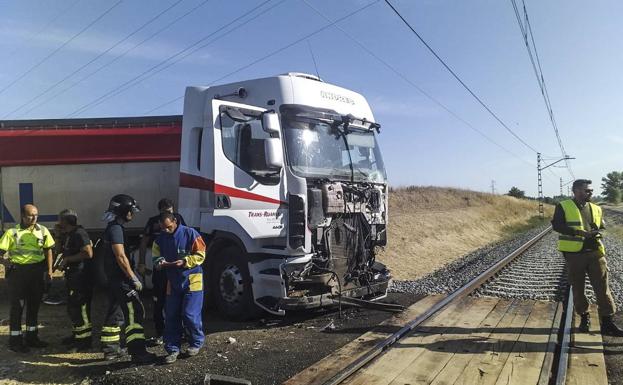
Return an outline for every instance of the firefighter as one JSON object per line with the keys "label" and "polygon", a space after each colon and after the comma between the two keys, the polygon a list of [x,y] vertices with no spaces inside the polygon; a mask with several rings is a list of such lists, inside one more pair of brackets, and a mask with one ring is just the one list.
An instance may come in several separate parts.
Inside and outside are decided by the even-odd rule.
{"label": "firefighter", "polygon": [[162,213],[160,219],[161,233],[152,246],[152,256],[155,269],[164,269],[168,281],[165,314],[164,347],[168,354],[165,358],[165,363],[169,364],[175,362],[180,352],[181,339],[185,328],[189,346],[186,353],[190,356],[197,355],[204,342],[205,338],[202,327],[203,281],[202,264],[205,258],[206,247],[202,237],[196,230],[178,223],[174,213]]}
{"label": "firefighter", "polygon": [[144,308],[138,293],[142,290],[142,284],[133,270],[131,262],[126,251],[126,241],[124,225],[132,220],[136,212],[141,211],[135,200],[130,195],[120,194],[112,197],[104,217],[108,224],[101,241],[103,250],[102,256],[105,273],[108,283],[109,309],[102,329],[101,340],[106,359],[111,360],[117,358],[123,354],[120,345],[120,335],[121,329],[118,322],[117,309],[121,307],[124,317],[124,329],[126,345],[133,362],[138,363],[152,362],[154,355],[146,351],[144,331],[142,326],[144,319]]}
{"label": "firefighter", "polygon": [[144,276],[146,274],[152,274],[153,296],[154,305],[153,308],[153,317],[156,335],[149,342],[153,345],[162,345],[163,341],[162,337],[164,329],[164,312],[166,296],[166,284],[167,280],[165,271],[161,269],[157,270],[150,270],[146,269],[145,264],[146,251],[148,247],[151,247],[153,242],[160,234],[160,214],[166,212],[173,213],[176,219],[179,224],[186,225],[183,218],[180,214],[174,212],[174,205],[172,200],[167,198],[162,198],[158,203],[159,214],[149,218],[144,230],[143,236],[141,240],[139,252],[139,263],[137,267],[137,271]]}
{"label": "firefighter", "polygon": [[[37,348],[45,348],[48,344],[40,340],[38,336],[38,312],[44,289],[45,282],[50,282],[53,269],[53,261],[52,248],[55,243],[52,236],[47,228],[37,223],[38,215],[38,208],[31,204],[26,204],[21,209],[21,222],[13,228],[6,231],[0,239],[0,257],[8,252],[9,260],[5,267],[10,303],[10,326],[9,349],[14,352],[21,353],[27,353],[30,347]],[[26,331],[24,340],[22,337],[21,320],[24,306],[26,310]]]}
{"label": "firefighter", "polygon": [[613,316],[616,310],[615,304],[609,288],[607,263],[605,257],[605,249],[601,239],[601,230],[605,229],[601,207],[590,202],[593,190],[591,187],[592,181],[584,179],[574,180],[572,190],[575,198],[562,201],[556,206],[552,223],[553,229],[559,233],[558,248],[563,254],[567,267],[568,279],[573,291],[575,311],[580,315],[581,319],[579,330],[584,333],[590,331],[590,315],[588,311],[589,304],[585,292],[585,277],[587,273],[594,291],[598,306],[598,311],[601,318],[601,333],[606,335],[623,336],[623,331],[613,321]]}
{"label": "firefighter", "polygon": [[93,256],[92,244],[88,234],[82,226],[78,225],[78,216],[74,210],[67,209],[60,212],[57,227],[64,239],[60,250],[61,254],[57,258],[58,269],[65,271],[65,277],[68,295],[67,309],[72,326],[71,351],[76,352],[88,351],[91,347],[92,341],[92,327],[90,319],[91,302],[93,294],[93,282],[90,263]]}

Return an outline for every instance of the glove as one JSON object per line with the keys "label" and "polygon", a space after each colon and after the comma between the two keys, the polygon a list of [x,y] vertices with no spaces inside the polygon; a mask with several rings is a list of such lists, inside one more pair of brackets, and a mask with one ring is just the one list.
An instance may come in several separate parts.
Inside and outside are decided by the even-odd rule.
{"label": "glove", "polygon": [[136,291],[142,291],[143,286],[140,280],[135,276],[132,279],[132,285]]}

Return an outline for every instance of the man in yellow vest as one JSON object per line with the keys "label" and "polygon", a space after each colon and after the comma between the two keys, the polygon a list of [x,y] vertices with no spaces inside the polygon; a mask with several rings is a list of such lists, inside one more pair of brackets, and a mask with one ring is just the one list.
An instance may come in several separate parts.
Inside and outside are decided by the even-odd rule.
{"label": "man in yellow vest", "polygon": [[601,333],[606,335],[623,336],[623,331],[612,321],[616,308],[608,283],[608,273],[604,247],[601,237],[600,231],[604,229],[604,225],[601,207],[590,202],[593,190],[591,186],[592,180],[579,179],[574,181],[572,189],[575,198],[562,201],[556,206],[552,223],[553,229],[559,233],[558,250],[562,252],[566,262],[569,282],[572,287],[575,310],[581,317],[579,331],[588,332],[590,328],[590,316],[588,312],[589,303],[585,294],[585,277],[587,273],[597,301],[599,314],[601,318]]}
{"label": "man in yellow vest", "polygon": [[[52,248],[55,242],[47,227],[37,224],[38,210],[34,205],[29,204],[22,207],[21,212],[21,223],[5,232],[0,239],[0,257],[8,252],[9,260],[5,270],[8,283],[10,306],[10,326],[9,349],[15,352],[24,353],[29,351],[29,347],[40,348],[46,347],[48,344],[38,339],[38,312],[44,289],[44,280],[50,280],[53,269]],[[26,329],[25,338],[22,339],[21,319],[24,306],[26,310]]]}

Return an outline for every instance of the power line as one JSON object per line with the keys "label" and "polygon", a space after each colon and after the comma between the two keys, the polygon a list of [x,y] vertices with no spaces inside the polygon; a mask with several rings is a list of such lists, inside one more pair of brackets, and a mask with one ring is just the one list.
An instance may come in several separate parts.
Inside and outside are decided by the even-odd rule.
{"label": "power line", "polygon": [[[536,165],[527,161],[506,148],[492,139],[481,131],[431,95],[386,61],[381,57],[377,55],[364,44],[338,25],[333,26],[338,29],[346,36],[356,44],[363,50],[382,64],[404,81],[415,89],[431,101],[447,112],[456,119],[464,124],[488,141],[519,160],[533,167]],[[330,21],[330,19],[306,0],[303,0],[305,4],[323,18]]]}
{"label": "power line", "polygon": [[23,48],[26,44],[45,31],[52,25],[62,16],[68,13],[68,11],[76,5],[80,0],[76,0],[68,6],[63,9],[59,12],[47,23],[41,28],[37,31],[32,34],[21,42],[19,47],[16,48],[12,51],[8,53],[5,57],[10,58],[12,57]]}
{"label": "power line", "polygon": [[[226,78],[244,70],[285,50],[323,31],[339,22],[351,17],[360,12],[379,2],[381,0],[375,0],[367,4],[346,15],[341,17],[306,35],[273,51],[266,55],[254,60],[231,72],[216,79],[215,79],[206,85],[210,86]],[[170,100],[144,113],[148,114],[183,98],[183,95]]]}
{"label": "power line", "polygon": [[384,0],[388,5],[404,23],[424,45],[435,57],[450,73],[478,102],[482,106],[512,135],[525,146],[537,154],[539,152],[520,137],[511,129],[485,104],[460,78],[418,33],[406,20],[390,2],[389,0]]}
{"label": "power line", "polygon": [[173,25],[209,2],[211,0],[205,0],[198,4],[180,16],[179,16],[164,26],[148,36],[141,41],[110,60],[95,70],[84,76],[70,86],[65,88],[59,92],[39,103],[22,113],[19,117],[26,115],[36,109],[52,100],[55,100],[57,97],[75,87],[96,74],[105,68],[111,65],[122,58],[127,54],[145,43],[169,28]]}
{"label": "power line", "polygon": [[[234,31],[237,28],[253,20],[257,17],[279,5],[286,0],[283,0],[237,26],[232,27],[225,33],[207,43],[192,50],[191,49],[230,26],[234,23],[246,17],[272,0],[266,0],[256,6],[242,15],[224,24],[216,30],[203,37],[192,44],[170,56],[166,59],[151,67],[147,70],[129,80],[128,80],[97,98],[77,109],[67,116],[70,117],[77,115],[91,108],[100,104],[106,100],[140,83],[144,80],[158,73],[183,59],[191,54]],[[146,75],[152,72],[154,72],[150,75]],[[144,75],[146,77],[141,79]]]}
{"label": "power line", "polygon": [[53,51],[23,73],[0,90],[0,94],[4,93],[6,90],[28,75],[29,74],[52,57],[79,36],[99,21],[116,7],[121,4],[123,0],[118,0],[115,4],[102,13],[81,30],[63,43],[62,45],[58,47]]}
{"label": "power line", "polygon": [[94,62],[133,36],[176,6],[184,0],[177,0],[177,1],[153,17],[136,29],[89,61],[70,73],[60,80],[29,100],[2,117],[4,119],[16,112],[47,93],[51,90]]}
{"label": "power line", "polygon": [[[548,113],[549,118],[555,133],[557,141],[563,157],[564,159],[568,156],[565,149],[558,129],[546,84],[535,41],[528,15],[527,8],[524,1],[522,0],[523,8],[523,13],[525,18],[525,22],[522,22],[521,13],[517,4],[516,0],[511,0],[511,1],[516,17],[528,54],[530,60]],[[569,160],[565,159],[565,164],[571,176],[575,179]],[[532,47],[531,49],[530,42],[532,43]],[[534,56],[532,51],[532,50],[534,50]],[[528,39],[530,36],[530,41]]]}

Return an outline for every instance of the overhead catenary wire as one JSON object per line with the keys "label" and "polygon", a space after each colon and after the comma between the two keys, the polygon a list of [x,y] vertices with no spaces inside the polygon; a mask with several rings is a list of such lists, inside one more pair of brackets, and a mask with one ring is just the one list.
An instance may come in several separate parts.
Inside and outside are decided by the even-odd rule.
{"label": "overhead catenary wire", "polygon": [[57,100],[57,97],[72,89],[80,84],[124,57],[130,52],[144,44],[172,26],[208,3],[211,0],[204,0],[204,1],[196,5],[181,15],[177,17],[153,33],[149,35],[138,43],[130,47],[120,54],[116,56],[93,71],[90,72],[59,92],[55,93],[50,97],[37,104],[25,111],[18,117],[22,117],[53,100]]}
{"label": "overhead catenary wire", "polygon": [[[511,1],[515,14],[533,69],[536,78],[545,104],[550,121],[555,133],[562,157],[567,159],[568,155],[563,144],[555,117],[546,83],[536,45],[534,36],[529,19],[527,8],[524,0],[522,0],[523,8],[524,21],[522,21],[521,12],[516,0]],[[569,160],[565,159],[565,163],[569,173],[575,179]]]}
{"label": "overhead catenary wire", "polygon": [[[133,87],[148,78],[178,62],[193,53],[234,31],[241,26],[251,21],[284,2],[284,0],[262,11],[257,15],[253,16],[239,25],[232,25],[248,16],[273,0],[266,0],[241,15],[225,23],[220,27],[186,47],[163,60],[157,64],[112,89],[68,114],[67,117],[73,117],[87,110],[128,89]],[[228,31],[205,44],[201,45],[200,44],[229,27]]]}
{"label": "overhead catenary wire", "polygon": [[2,117],[4,119],[18,111],[32,102],[38,99],[53,89],[96,61],[132,37],[166,13],[185,0],[178,0],[166,8],[118,41],[92,59],[87,62],[44,90]]}
{"label": "overhead catenary wire", "polygon": [[[347,19],[379,2],[381,0],[375,0],[359,8],[354,11],[339,18],[306,35],[291,42],[273,51],[242,66],[237,69],[209,82],[207,85],[209,86],[219,82],[224,79],[240,72],[287,49],[325,30],[339,22]],[[184,96],[182,95],[157,106],[145,112],[145,114],[150,114],[159,109],[182,99]]]}
{"label": "overhead catenary wire", "polygon": [[64,48],[107,15],[109,13],[123,2],[123,0],[118,0],[117,2],[107,9],[78,32],[68,39],[66,40],[58,47],[35,64],[29,68],[6,85],[0,90],[0,94],[4,93],[8,89],[31,73],[40,66],[54,56]]}
{"label": "overhead catenary wire", "polygon": [[488,113],[514,137],[526,147],[536,153],[540,152],[529,144],[516,133],[494,113],[488,105],[484,103],[482,99],[475,94],[472,90],[456,73],[433,49],[390,2],[389,0],[384,0],[393,11],[421,42],[433,55],[449,72]]}
{"label": "overhead catenary wire", "polygon": [[[423,89],[401,72],[381,57],[375,53],[359,40],[350,34],[344,29],[338,25],[333,26],[339,30],[347,37],[363,50],[386,67],[409,85],[414,88],[424,96],[438,106],[447,112],[456,119],[461,122],[488,141],[502,150],[519,160],[535,168],[536,165],[526,160],[500,144],[494,140],[470,123]],[[328,17],[315,7],[307,0],[303,0],[307,6],[323,18],[330,21]]]}

